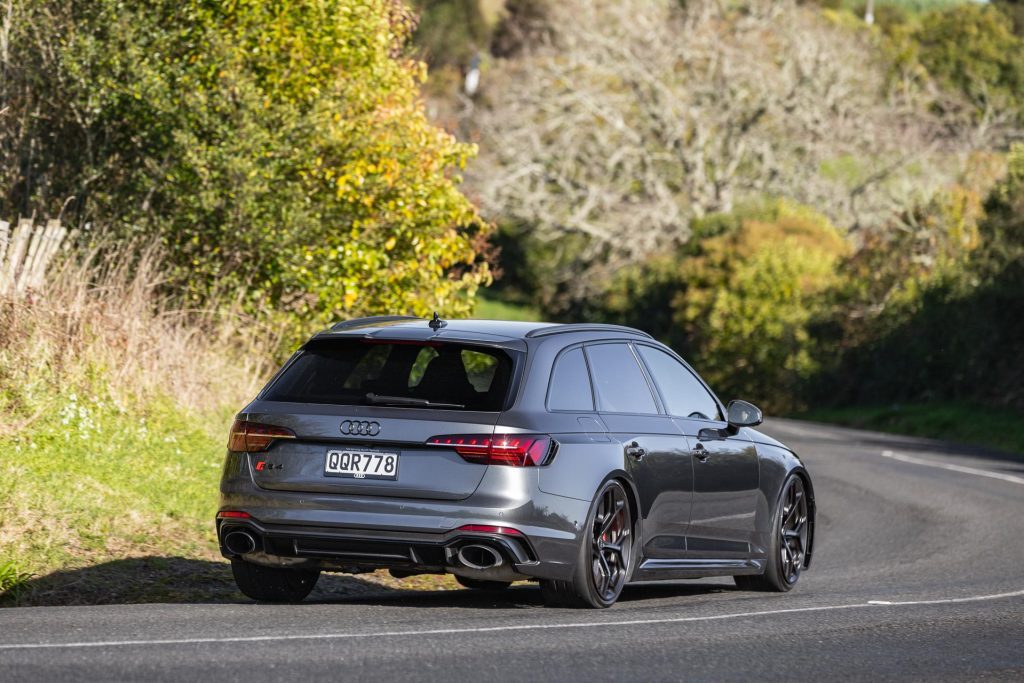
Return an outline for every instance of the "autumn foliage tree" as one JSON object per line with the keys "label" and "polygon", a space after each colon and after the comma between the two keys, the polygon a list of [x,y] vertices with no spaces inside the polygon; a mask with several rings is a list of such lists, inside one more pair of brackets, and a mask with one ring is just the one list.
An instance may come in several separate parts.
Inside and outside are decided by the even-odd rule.
{"label": "autumn foliage tree", "polygon": [[300,328],[342,317],[385,311],[424,314],[436,307],[451,315],[468,312],[475,289],[490,278],[481,256],[485,225],[459,189],[460,173],[475,150],[427,122],[418,93],[427,70],[405,52],[415,16],[396,0],[315,0],[206,2],[91,0],[87,2],[19,1],[6,25],[2,96],[7,108],[0,138],[3,161],[0,214],[62,216],[84,230],[101,228],[121,239],[135,237],[164,244],[172,266],[170,284],[198,305],[237,300],[252,313],[282,312]]}
{"label": "autumn foliage tree", "polygon": [[832,291],[843,281],[839,267],[850,249],[848,241],[824,216],[808,208],[784,200],[742,207],[730,214],[714,214],[694,223],[694,239],[682,249],[653,257],[645,262],[622,270],[610,281],[603,296],[593,299],[591,315],[647,329],[695,361],[699,370],[723,396],[753,396],[771,410],[792,410],[800,407],[802,385],[820,370],[819,345],[812,327],[817,319],[829,314]]}

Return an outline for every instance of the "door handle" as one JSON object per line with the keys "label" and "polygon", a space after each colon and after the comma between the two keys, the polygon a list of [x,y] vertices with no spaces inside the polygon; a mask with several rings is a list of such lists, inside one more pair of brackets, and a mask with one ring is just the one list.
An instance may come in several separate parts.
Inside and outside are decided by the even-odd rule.
{"label": "door handle", "polygon": [[634,441],[626,447],[625,451],[626,455],[630,456],[639,461],[645,456],[647,455],[647,450],[639,445],[636,441]]}
{"label": "door handle", "polygon": [[692,450],[692,455],[702,462],[706,461],[710,455],[710,451],[702,444],[698,442]]}

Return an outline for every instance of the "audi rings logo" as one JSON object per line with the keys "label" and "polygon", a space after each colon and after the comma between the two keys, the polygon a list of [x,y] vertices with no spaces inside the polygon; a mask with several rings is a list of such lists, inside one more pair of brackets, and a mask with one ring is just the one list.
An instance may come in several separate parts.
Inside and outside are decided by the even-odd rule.
{"label": "audi rings logo", "polygon": [[347,435],[376,436],[381,432],[381,425],[375,421],[364,421],[346,420],[341,423],[340,428],[341,433]]}

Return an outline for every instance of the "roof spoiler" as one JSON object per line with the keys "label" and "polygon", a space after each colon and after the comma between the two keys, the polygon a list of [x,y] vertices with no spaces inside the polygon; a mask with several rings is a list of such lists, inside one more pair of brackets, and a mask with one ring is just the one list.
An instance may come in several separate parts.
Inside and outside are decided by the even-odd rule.
{"label": "roof spoiler", "polygon": [[383,315],[358,318],[353,319],[336,323],[331,326],[331,331],[337,331],[397,322],[422,319],[415,316],[407,315]]}

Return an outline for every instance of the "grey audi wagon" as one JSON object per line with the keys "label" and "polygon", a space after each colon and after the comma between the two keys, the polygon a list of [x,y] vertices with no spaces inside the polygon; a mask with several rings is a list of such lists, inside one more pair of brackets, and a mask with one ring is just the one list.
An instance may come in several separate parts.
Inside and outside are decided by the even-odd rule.
{"label": "grey audi wagon", "polygon": [[754,429],[762,420],[759,409],[741,400],[724,406],[697,373],[673,351],[641,331],[620,326],[438,319],[428,320],[395,315],[342,322],[308,340],[237,417],[231,429],[216,524],[221,549],[243,594],[260,601],[298,601],[309,595],[322,571],[356,573],[386,568],[396,577],[447,572],[472,589],[501,590],[518,580],[538,581],[547,604],[595,607],[612,606],[627,582],[731,575],[741,589],[789,591],[810,563],[816,507],[809,473],[792,450]]}

